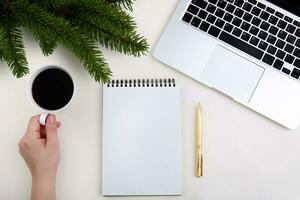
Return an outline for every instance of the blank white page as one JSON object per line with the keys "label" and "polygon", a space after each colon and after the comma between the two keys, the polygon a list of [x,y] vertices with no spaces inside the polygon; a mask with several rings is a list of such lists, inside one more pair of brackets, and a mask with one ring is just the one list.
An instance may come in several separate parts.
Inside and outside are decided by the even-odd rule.
{"label": "blank white page", "polygon": [[181,132],[180,93],[178,87],[110,87],[104,86],[103,91],[103,180],[102,184],[104,196],[125,195],[180,195],[182,191],[182,174],[181,151]]}

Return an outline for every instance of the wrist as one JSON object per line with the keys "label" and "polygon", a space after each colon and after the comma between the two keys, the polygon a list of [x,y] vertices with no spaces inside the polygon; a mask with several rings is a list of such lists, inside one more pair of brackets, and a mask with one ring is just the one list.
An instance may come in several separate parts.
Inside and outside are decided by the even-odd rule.
{"label": "wrist", "polygon": [[55,175],[47,174],[36,174],[32,176],[32,195],[31,199],[34,200],[42,200],[40,199],[47,200],[54,200],[55,198],[55,187],[56,177]]}
{"label": "wrist", "polygon": [[56,179],[56,175],[55,173],[51,174],[45,173],[35,173],[37,174],[32,174],[32,180],[33,182],[44,183],[51,184],[55,184]]}

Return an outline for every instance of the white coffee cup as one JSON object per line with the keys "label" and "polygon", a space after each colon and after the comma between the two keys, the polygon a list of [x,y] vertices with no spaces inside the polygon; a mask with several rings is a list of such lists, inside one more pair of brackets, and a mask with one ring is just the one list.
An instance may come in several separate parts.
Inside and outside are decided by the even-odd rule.
{"label": "white coffee cup", "polygon": [[[46,66],[39,69],[32,75],[28,83],[27,90],[28,98],[32,105],[36,108],[41,111],[41,115],[40,116],[39,121],[41,125],[45,125],[46,123],[47,116],[51,113],[56,113],[61,111],[67,108],[70,104],[74,98],[75,94],[75,84],[73,79],[69,72],[68,72],[64,69],[61,67],[56,66],[52,65],[48,65],[50,66]],[[70,79],[68,80],[71,80],[73,85],[73,92],[67,103],[61,107],[53,110],[54,109],[46,109],[40,106],[36,101],[33,96],[33,85],[35,82],[36,78],[43,72],[50,69],[57,69],[65,73]]]}

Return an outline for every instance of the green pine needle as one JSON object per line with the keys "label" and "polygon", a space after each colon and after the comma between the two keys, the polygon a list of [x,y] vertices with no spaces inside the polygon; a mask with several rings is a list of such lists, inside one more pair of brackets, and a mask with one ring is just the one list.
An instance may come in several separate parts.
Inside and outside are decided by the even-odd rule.
{"label": "green pine needle", "polygon": [[107,48],[129,55],[138,56],[145,55],[148,51],[149,47],[145,38],[136,33],[136,25],[132,17],[125,12],[122,8],[132,10],[132,6],[133,0],[0,0],[0,60],[3,59],[9,66],[16,77],[20,77],[28,73],[27,63],[22,38],[22,33],[19,28],[23,27],[27,28],[32,32],[44,55],[51,55],[59,44],[72,52],[81,62],[85,68],[95,80],[100,83],[106,83],[110,80],[112,73],[102,54],[97,45],[97,42]]}
{"label": "green pine needle", "polygon": [[[138,56],[145,55],[149,48],[146,39],[139,35],[135,31],[136,25],[132,17],[127,14],[122,12],[119,8],[103,4],[91,4],[91,1],[88,0],[77,5],[73,5],[68,9],[69,13],[64,17],[70,20],[71,22],[79,27],[82,27],[86,34],[91,38],[95,40],[105,47],[110,49],[116,51],[129,55]],[[119,20],[119,16],[122,16],[121,21]]]}
{"label": "green pine needle", "polygon": [[119,6],[123,6],[125,8],[130,10],[131,11],[133,10],[132,3],[133,5],[133,0],[105,0],[106,2],[115,4]]}
{"label": "green pine needle", "polygon": [[23,19],[22,20],[23,25],[28,27],[35,35],[39,35],[48,36],[49,40],[61,42],[60,43],[64,46],[73,52],[81,61],[87,70],[91,75],[98,82],[105,83],[110,79],[111,73],[101,53],[97,48],[95,44],[82,36],[77,27],[72,27],[70,23],[66,20],[62,18],[59,18],[35,5],[36,4],[29,4],[24,0],[19,0],[14,6],[16,12],[19,19]]}
{"label": "green pine needle", "polygon": [[7,62],[14,75],[19,78],[27,74],[28,74],[29,70],[27,67],[28,65],[27,60],[25,55],[24,46],[22,39],[22,35],[21,31],[17,28],[13,26],[12,22],[8,20],[5,20],[3,25],[0,29],[0,39],[1,43],[0,47],[1,53],[1,58]]}

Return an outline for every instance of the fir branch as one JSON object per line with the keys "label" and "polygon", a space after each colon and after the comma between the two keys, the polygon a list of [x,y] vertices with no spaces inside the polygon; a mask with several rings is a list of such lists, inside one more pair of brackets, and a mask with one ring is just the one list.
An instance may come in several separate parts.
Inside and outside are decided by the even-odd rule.
{"label": "fir branch", "polygon": [[119,6],[123,6],[125,8],[131,10],[129,11],[133,11],[133,6],[132,8],[133,2],[135,0],[104,0],[108,3],[110,3],[115,4]]}
{"label": "fir branch", "polygon": [[105,27],[104,28],[102,23],[94,23],[90,21],[78,20],[79,21],[74,21],[74,24],[76,24],[81,27],[83,27],[86,34],[90,37],[94,39],[102,45],[115,51],[126,54],[127,55],[132,55],[138,57],[147,53],[149,49],[148,43],[147,43],[146,39],[139,35],[135,32],[133,31],[125,33],[118,33],[118,31],[110,30]]}
{"label": "fir branch", "polygon": [[48,35],[49,39],[55,41],[59,41],[64,46],[73,52],[80,60],[83,64],[86,69],[96,81],[101,83],[105,83],[110,80],[111,72],[106,62],[105,62],[101,52],[97,48],[94,42],[83,36],[77,27],[73,27],[69,22],[62,18],[57,17],[50,13],[42,9],[35,4],[30,4],[25,0],[17,0],[14,4],[14,9],[17,16],[22,21],[23,25],[28,27],[35,35]]}
{"label": "fir branch", "polygon": [[70,2],[69,4],[64,4],[54,9],[54,13],[58,16],[63,17],[70,20],[80,19],[84,18],[87,20],[97,21],[102,20],[101,22],[106,24],[102,25],[110,28],[113,28],[118,31],[125,31],[127,32],[134,31],[136,27],[136,24],[132,17],[125,12],[120,9],[120,8],[113,5],[107,4],[102,0],[78,0]]}
{"label": "fir branch", "polygon": [[62,1],[65,1],[63,0],[45,0],[47,1],[43,0],[29,0],[27,1],[31,4],[33,3],[37,4],[42,7],[47,9],[49,8],[56,7],[56,6],[61,4]]}
{"label": "fir branch", "polygon": [[57,41],[53,40],[55,39],[48,38],[50,37],[46,34],[48,33],[38,32],[34,32],[35,39],[36,39],[39,44],[40,47],[44,55],[47,56],[52,54],[57,46]]}
{"label": "fir branch", "polygon": [[12,17],[10,13],[6,13],[4,17],[5,18],[1,20],[0,33],[0,51],[1,51],[0,55],[1,59],[5,60],[13,73],[17,78],[19,78],[29,73],[28,64],[25,53],[24,46],[22,38],[22,33],[13,23]]}
{"label": "fir branch", "polygon": [[116,51],[129,55],[140,56],[146,54],[149,48],[146,39],[139,35],[135,31],[136,25],[133,20],[133,18],[121,10],[117,7],[100,3],[95,4],[92,0],[88,0],[84,1],[79,1],[75,4],[69,6],[69,13],[64,17],[68,19],[75,25],[79,27],[82,27],[86,35],[95,40],[105,47],[110,49]]}

